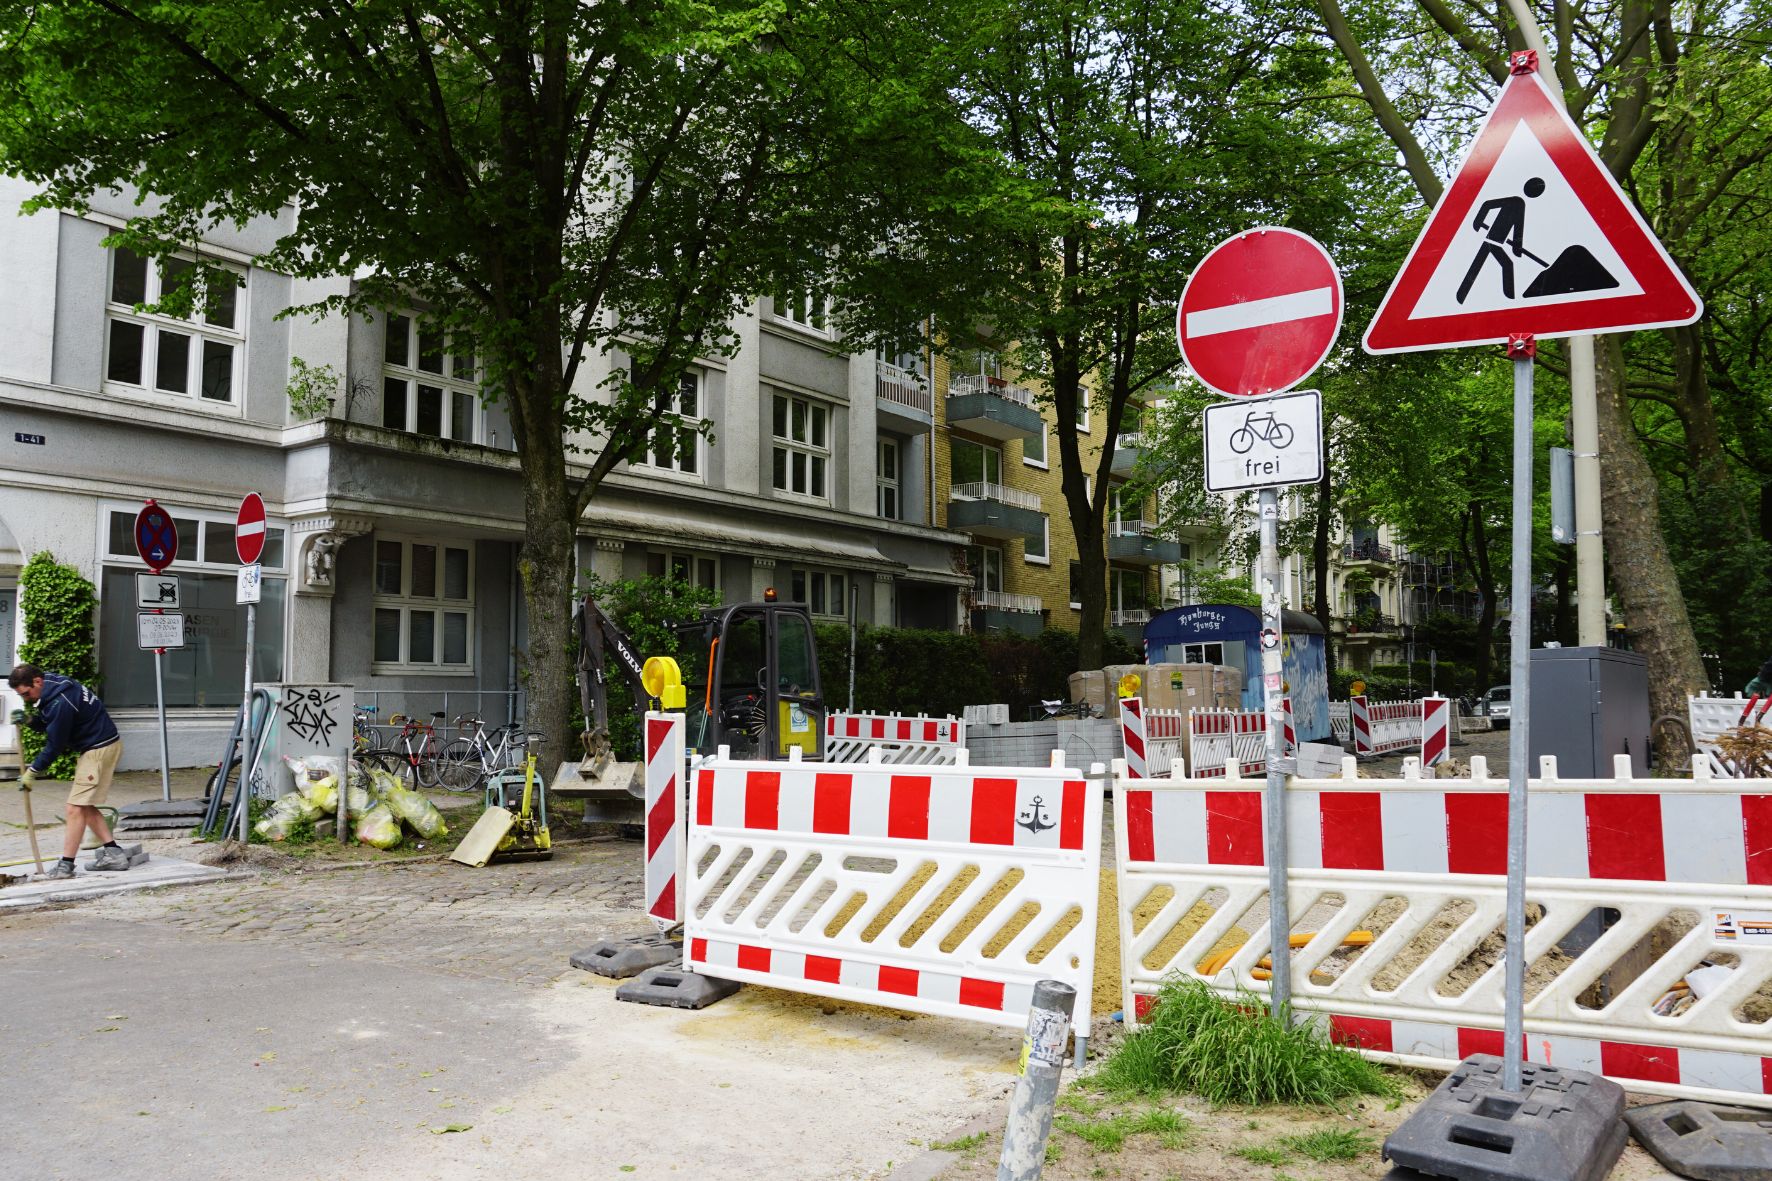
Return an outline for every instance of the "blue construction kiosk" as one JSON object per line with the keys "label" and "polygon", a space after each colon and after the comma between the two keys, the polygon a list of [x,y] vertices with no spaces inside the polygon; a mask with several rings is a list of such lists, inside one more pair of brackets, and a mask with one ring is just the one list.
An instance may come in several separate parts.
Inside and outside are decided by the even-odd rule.
{"label": "blue construction kiosk", "polygon": [[[1153,616],[1144,629],[1145,656],[1148,663],[1219,663],[1240,669],[1244,674],[1243,709],[1262,710],[1265,706],[1260,681],[1259,612],[1236,605],[1191,605],[1167,609]],[[1313,615],[1285,609],[1282,616],[1282,649],[1284,674],[1292,702],[1295,730],[1299,741],[1333,741],[1328,709],[1328,685],[1324,629]]]}

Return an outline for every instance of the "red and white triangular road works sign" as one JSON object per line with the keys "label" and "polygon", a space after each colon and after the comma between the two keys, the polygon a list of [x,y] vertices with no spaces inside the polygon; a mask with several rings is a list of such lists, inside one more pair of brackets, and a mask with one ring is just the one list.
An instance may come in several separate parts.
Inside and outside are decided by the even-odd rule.
{"label": "red and white triangular road works sign", "polygon": [[1691,323],[1703,313],[1701,301],[1584,137],[1535,73],[1510,74],[1491,112],[1384,299],[1363,341],[1368,353],[1389,353],[1503,342],[1517,332],[1549,337],[1630,330]]}

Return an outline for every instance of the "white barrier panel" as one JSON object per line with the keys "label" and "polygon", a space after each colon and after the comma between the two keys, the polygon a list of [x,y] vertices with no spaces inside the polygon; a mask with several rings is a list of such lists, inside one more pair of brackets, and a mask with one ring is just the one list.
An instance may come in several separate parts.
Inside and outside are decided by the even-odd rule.
{"label": "white barrier panel", "polygon": [[1147,733],[1143,713],[1144,703],[1140,697],[1120,698],[1119,707],[1122,746],[1129,778],[1140,779],[1149,777],[1146,753]]}
{"label": "white barrier panel", "polygon": [[1196,710],[1189,711],[1189,758],[1197,778],[1213,778],[1225,775],[1227,763],[1234,760],[1244,775],[1262,773],[1266,767],[1266,714],[1260,711]]}
{"label": "white barrier panel", "polygon": [[1449,755],[1451,714],[1450,703],[1445,697],[1431,696],[1421,700],[1421,765],[1431,767],[1444,762]]}
{"label": "white barrier panel", "polygon": [[891,765],[956,765],[958,752],[965,750],[965,722],[951,717],[933,718],[921,715],[914,717],[896,715],[831,713],[826,720],[825,762],[844,764],[876,761]]}
{"label": "white barrier panel", "polygon": [[1141,698],[1131,697],[1120,701],[1121,739],[1132,778],[1167,777],[1186,769],[1182,745],[1187,732],[1185,719],[1179,710],[1148,710]]}
{"label": "white barrier panel", "polygon": [[644,888],[647,913],[662,930],[668,931],[681,921],[677,902],[679,868],[683,861],[683,779],[685,767],[684,715],[680,712],[647,712],[645,716],[644,814]]}
{"label": "white barrier panel", "polygon": [[[1527,932],[1526,1054],[1531,1061],[1599,1071],[1638,1091],[1772,1106],[1772,797],[1746,794],[1708,776],[1698,759],[1693,780],[1635,779],[1621,757],[1615,780],[1560,781],[1549,758],[1531,785],[1527,901],[1537,916]],[[1472,779],[1358,779],[1350,758],[1341,779],[1293,780],[1288,788],[1290,911],[1314,938],[1292,952],[1294,1007],[1325,1016],[1334,1036],[1381,1060],[1445,1069],[1470,1053],[1502,1050],[1507,792],[1505,780],[1489,779],[1482,758],[1472,758]],[[1121,780],[1114,795],[1124,1009],[1135,1021],[1171,974],[1203,980],[1226,995],[1269,988],[1253,971],[1269,950],[1260,781]],[[1370,944],[1343,945],[1353,931],[1372,931]],[[1708,959],[1720,970],[1693,974]]]}
{"label": "white barrier panel", "polygon": [[1772,697],[1743,697],[1738,694],[1731,698],[1701,696],[1688,698],[1689,728],[1694,746],[1705,755],[1713,774],[1725,778],[1737,778],[1737,769],[1716,745],[1716,740],[1726,731],[1742,726],[1767,724],[1768,711],[1772,711]]}
{"label": "white barrier panel", "polygon": [[1337,742],[1345,747],[1352,743],[1352,725],[1349,701],[1330,701],[1329,706],[1329,716],[1332,732]]}
{"label": "white barrier panel", "polygon": [[723,754],[697,769],[690,808],[685,897],[685,966],[717,976],[836,998],[1019,1027],[1024,1024],[1036,981],[1056,978],[1077,988],[1074,1031],[1088,1036],[1101,852],[1102,784],[1065,769],[919,767],[914,773],[810,763],[732,761]]}

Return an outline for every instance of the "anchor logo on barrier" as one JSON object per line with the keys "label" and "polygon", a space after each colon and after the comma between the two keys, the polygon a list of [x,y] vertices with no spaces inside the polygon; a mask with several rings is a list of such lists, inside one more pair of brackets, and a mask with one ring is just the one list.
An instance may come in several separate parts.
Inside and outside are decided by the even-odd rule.
{"label": "anchor logo on barrier", "polygon": [[1041,796],[1035,796],[1032,800],[1030,810],[1019,815],[1017,822],[1020,826],[1035,834],[1055,827],[1043,811],[1043,801]]}

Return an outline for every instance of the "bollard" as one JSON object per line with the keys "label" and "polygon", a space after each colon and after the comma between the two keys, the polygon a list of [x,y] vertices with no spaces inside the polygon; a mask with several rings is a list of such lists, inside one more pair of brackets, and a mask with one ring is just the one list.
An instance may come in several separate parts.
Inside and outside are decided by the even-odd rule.
{"label": "bollard", "polygon": [[1013,1094],[997,1176],[999,1181],[1039,1181],[1044,1164],[1046,1143],[1052,1127],[1056,1100],[1065,1062],[1065,1046],[1076,999],[1076,988],[1053,979],[1036,982],[1022,1049],[1022,1072]]}

